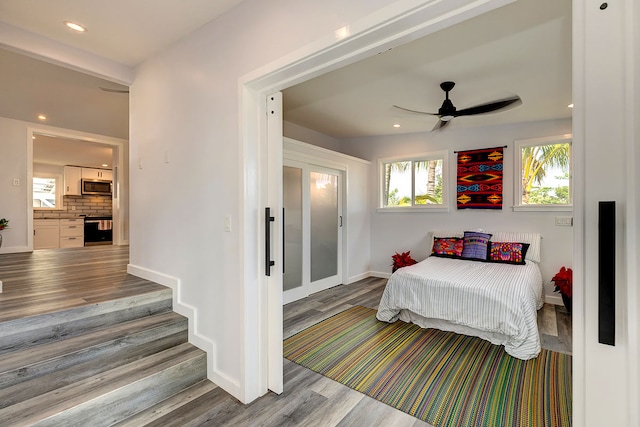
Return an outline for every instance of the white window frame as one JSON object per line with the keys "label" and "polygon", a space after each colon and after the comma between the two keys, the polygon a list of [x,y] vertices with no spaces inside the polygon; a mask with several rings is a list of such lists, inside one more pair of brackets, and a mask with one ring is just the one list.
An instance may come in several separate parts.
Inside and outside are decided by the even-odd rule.
{"label": "white window frame", "polygon": [[[32,196],[33,194],[33,178],[38,178],[55,179],[55,204],[57,206],[52,208],[48,207],[33,207],[32,206],[33,210],[44,211],[51,211],[64,210],[63,205],[63,187],[64,189],[63,175],[59,174],[39,172],[34,172],[31,183],[32,189]],[[33,196],[30,204],[33,205]]]}
{"label": "white window frame", "polygon": [[571,150],[571,154],[569,162],[569,175],[570,203],[565,205],[551,204],[522,204],[522,171],[523,167],[522,162],[522,148],[529,146],[550,145],[555,144],[568,143],[572,146],[573,138],[572,134],[559,135],[539,138],[524,139],[515,141],[514,158],[515,169],[514,174],[514,202],[513,211],[528,211],[569,212],[573,211],[573,195],[574,191],[573,178],[573,150]]}
{"label": "white window frame", "polygon": [[[398,156],[382,158],[378,159],[378,183],[378,212],[417,212],[421,211],[426,212],[449,212],[449,151],[445,150],[432,152],[422,153],[409,156]],[[442,204],[434,204],[418,205],[394,207],[384,206],[384,188],[385,164],[390,163],[408,161],[416,162],[417,161],[429,161],[431,160],[442,160]],[[414,202],[415,196],[415,174],[414,176],[415,166],[412,166],[412,203]]]}

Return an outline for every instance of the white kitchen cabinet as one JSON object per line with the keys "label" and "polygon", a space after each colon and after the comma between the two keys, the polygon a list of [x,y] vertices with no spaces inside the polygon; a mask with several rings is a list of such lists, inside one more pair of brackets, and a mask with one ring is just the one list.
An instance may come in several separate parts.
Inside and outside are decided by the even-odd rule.
{"label": "white kitchen cabinet", "polygon": [[60,243],[60,227],[58,219],[43,219],[35,220],[34,218],[34,236],[33,243],[34,249],[47,249],[58,248]]}
{"label": "white kitchen cabinet", "polygon": [[82,168],[73,166],[64,166],[64,195],[79,196],[81,195],[81,186]]}
{"label": "white kitchen cabinet", "polygon": [[82,172],[81,177],[84,179],[92,179],[107,180],[111,181],[113,178],[113,174],[112,170],[106,169],[86,168],[82,168]]}
{"label": "white kitchen cabinet", "polygon": [[82,219],[72,218],[74,219],[60,219],[60,235],[59,248],[84,247],[84,220]]}

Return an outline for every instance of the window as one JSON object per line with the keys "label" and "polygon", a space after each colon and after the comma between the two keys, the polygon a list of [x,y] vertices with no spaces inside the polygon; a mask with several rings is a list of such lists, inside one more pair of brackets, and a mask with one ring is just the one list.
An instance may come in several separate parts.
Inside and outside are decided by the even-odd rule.
{"label": "window", "polygon": [[33,209],[62,209],[62,178],[60,175],[40,173],[36,173],[33,178]]}
{"label": "window", "polygon": [[445,181],[447,152],[425,154],[409,158],[395,158],[381,159],[380,163],[381,185],[381,208],[399,208],[422,209],[446,208],[446,185]]}
{"label": "window", "polygon": [[516,141],[516,163],[518,167],[515,186],[516,192],[514,210],[572,210],[571,146],[571,135],[563,135],[563,136]]}

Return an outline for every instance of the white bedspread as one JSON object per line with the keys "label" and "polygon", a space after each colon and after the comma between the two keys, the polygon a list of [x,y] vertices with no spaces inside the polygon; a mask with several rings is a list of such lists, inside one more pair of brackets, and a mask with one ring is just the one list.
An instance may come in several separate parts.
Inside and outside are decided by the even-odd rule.
{"label": "white bedspread", "polygon": [[[407,310],[429,319],[447,320],[451,323],[478,331],[477,335],[496,344],[503,344],[507,352],[515,357],[526,360],[536,357],[540,350],[540,341],[537,324],[537,310],[542,307],[543,282],[539,268],[535,262],[527,261],[525,265],[516,265],[480,262],[434,257],[430,257],[412,266],[401,268],[392,275],[387,284],[378,309],[377,318],[382,321],[391,322],[398,320],[401,310]],[[504,339],[494,340],[492,336],[504,336]]]}

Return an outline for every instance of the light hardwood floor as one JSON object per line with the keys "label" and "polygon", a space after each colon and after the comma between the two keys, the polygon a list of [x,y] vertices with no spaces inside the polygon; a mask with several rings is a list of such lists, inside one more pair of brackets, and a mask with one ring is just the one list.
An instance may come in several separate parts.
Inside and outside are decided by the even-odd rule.
{"label": "light hardwood floor", "polygon": [[[218,387],[205,385],[176,396],[154,410],[166,412],[161,418],[146,422],[138,420],[121,425],[187,426],[430,426],[428,424],[291,362],[284,360],[284,392],[280,395],[270,393],[245,406]],[[136,287],[157,287],[161,286],[127,274],[128,247],[97,247],[90,248],[37,251],[31,254],[0,254],[0,278],[4,283],[4,293],[0,295],[0,321],[86,304],[126,294]],[[356,304],[376,309],[387,280],[375,278],[369,278],[347,286],[338,286],[284,306],[284,333],[286,337]],[[564,308],[546,305],[538,314],[543,347],[564,352],[571,352],[571,320]],[[181,405],[175,403],[188,398],[189,403]]]}

